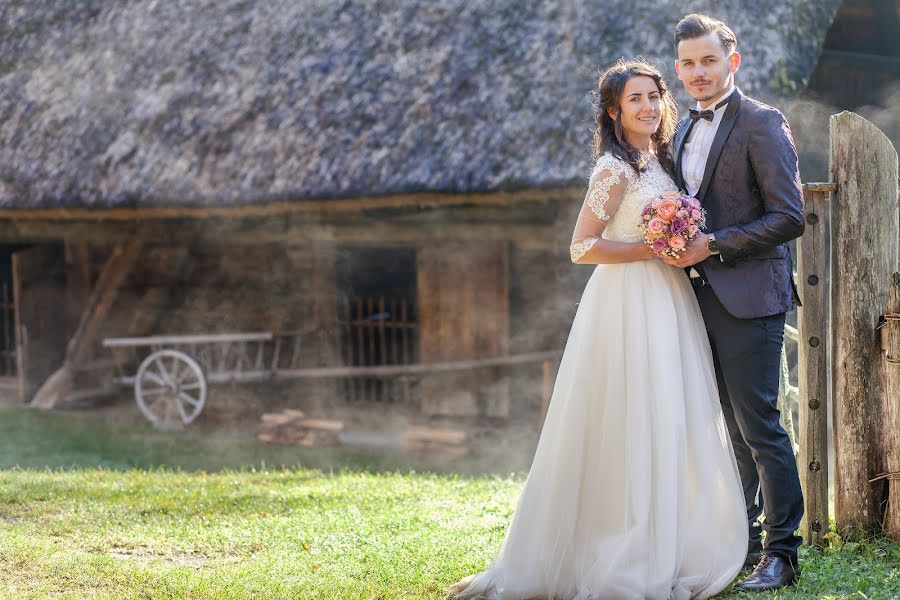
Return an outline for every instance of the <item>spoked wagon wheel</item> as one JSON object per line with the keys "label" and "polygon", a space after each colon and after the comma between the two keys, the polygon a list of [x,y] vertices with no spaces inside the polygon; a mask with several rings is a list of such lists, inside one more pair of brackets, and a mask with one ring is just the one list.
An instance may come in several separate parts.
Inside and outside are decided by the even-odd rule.
{"label": "spoked wagon wheel", "polygon": [[189,425],[201,412],[205,404],[207,392],[207,383],[200,365],[187,354],[176,350],[160,350],[148,355],[140,365],[134,381],[134,391],[137,404],[144,416],[158,427],[165,429],[175,429]]}

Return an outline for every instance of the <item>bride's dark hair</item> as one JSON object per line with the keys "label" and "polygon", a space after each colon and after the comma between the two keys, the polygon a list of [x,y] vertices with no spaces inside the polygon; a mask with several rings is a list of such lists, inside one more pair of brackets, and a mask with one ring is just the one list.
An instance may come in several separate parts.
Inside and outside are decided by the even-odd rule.
{"label": "bride's dark hair", "polygon": [[675,167],[671,144],[677,123],[677,107],[662,75],[653,65],[643,59],[629,60],[621,59],[601,73],[598,84],[600,92],[595,92],[595,123],[593,153],[594,160],[608,150],[614,156],[628,163],[639,173],[646,170],[650,157],[627,141],[621,121],[610,117],[608,109],[612,108],[616,115],[620,114],[620,102],[625,85],[632,77],[645,76],[653,79],[660,93],[661,103],[659,126],[651,138],[659,162],[670,175],[674,175]]}

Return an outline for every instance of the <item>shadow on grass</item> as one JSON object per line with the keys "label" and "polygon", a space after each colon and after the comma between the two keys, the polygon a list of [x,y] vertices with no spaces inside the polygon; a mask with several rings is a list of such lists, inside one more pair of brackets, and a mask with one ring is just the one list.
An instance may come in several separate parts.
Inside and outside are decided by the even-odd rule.
{"label": "shadow on grass", "polygon": [[405,472],[409,471],[471,475],[504,474],[527,471],[537,439],[522,440],[514,445],[504,443],[472,457],[447,461],[433,456],[410,454],[399,449],[354,447],[308,449],[299,447],[260,444],[254,437],[255,422],[229,425],[194,424],[186,430],[171,432],[158,431],[148,423],[134,419],[115,419],[98,411],[84,410],[43,412],[26,406],[0,406],[0,468],[52,469],[100,468],[114,470],[167,468],[175,470],[212,472],[229,469],[290,468],[301,467],[326,471],[345,470],[372,472]]}

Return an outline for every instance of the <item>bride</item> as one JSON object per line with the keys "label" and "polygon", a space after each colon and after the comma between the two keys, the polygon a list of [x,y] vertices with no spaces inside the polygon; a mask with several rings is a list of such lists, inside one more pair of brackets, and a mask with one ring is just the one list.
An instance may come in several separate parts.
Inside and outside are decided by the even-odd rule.
{"label": "bride", "polygon": [[625,599],[683,600],[710,597],[725,588],[743,567],[748,545],[745,502],[733,453],[721,412],[709,343],[697,302],[684,270],[662,263],[644,242],[638,226],[643,206],[662,192],[675,189],[670,141],[676,124],[676,106],[659,71],[641,60],[617,62],[600,76],[594,145],[596,161],[571,243],[572,262],[597,265],[584,291],[567,342],[536,453],[512,522],[493,564],[484,572],[467,577],[449,589],[453,598],[618,600]]}

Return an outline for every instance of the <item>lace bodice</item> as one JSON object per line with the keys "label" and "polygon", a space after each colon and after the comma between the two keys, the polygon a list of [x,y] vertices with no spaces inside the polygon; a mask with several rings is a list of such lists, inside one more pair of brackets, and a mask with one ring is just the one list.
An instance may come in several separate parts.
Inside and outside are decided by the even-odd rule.
{"label": "lace bodice", "polygon": [[639,174],[627,163],[607,153],[600,156],[591,174],[588,191],[575,230],[570,249],[573,262],[578,261],[601,238],[615,241],[634,242],[643,240],[639,225],[641,212],[645,204],[664,191],[676,189],[676,185],[654,156],[646,171]]}

